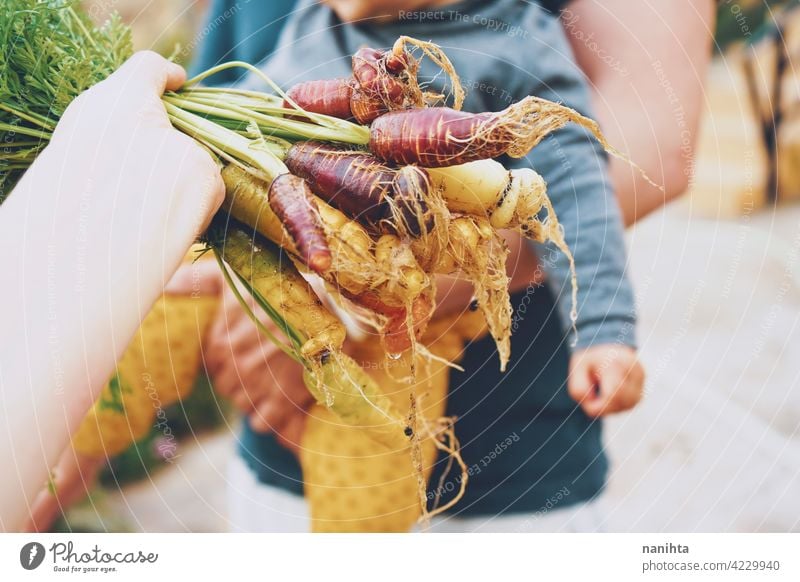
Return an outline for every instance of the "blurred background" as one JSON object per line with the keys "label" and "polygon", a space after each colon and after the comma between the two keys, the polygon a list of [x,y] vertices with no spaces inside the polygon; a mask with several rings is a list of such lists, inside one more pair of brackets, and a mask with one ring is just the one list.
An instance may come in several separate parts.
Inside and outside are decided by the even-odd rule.
{"label": "blurred background", "polygon": [[[631,531],[800,531],[800,269],[800,94],[793,62],[800,54],[800,9],[793,9],[797,2],[722,0],[719,4],[716,56],[708,76],[705,116],[696,152],[696,166],[690,191],[684,198],[637,224],[629,233],[630,269],[639,297],[641,355],[649,374],[646,399],[634,412],[611,418],[605,435],[612,459],[607,529]],[[175,461],[167,463],[159,456],[160,429],[113,460],[103,472],[100,486],[87,500],[71,509],[57,528],[72,531],[227,531],[225,467],[234,445],[236,419],[214,395],[206,379],[201,379],[191,397],[165,411],[171,428],[179,440]],[[208,0],[87,0],[89,13],[100,22],[115,10],[133,26],[137,48],[151,48],[188,64],[203,21]],[[763,135],[770,130],[777,135],[777,148],[771,153]],[[768,195],[770,180],[778,180],[777,197]]]}

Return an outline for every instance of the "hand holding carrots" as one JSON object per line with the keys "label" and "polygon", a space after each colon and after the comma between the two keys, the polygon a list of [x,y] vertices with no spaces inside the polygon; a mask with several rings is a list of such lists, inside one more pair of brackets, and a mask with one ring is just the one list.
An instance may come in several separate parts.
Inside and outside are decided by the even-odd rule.
{"label": "hand holding carrots", "polygon": [[586,414],[592,417],[600,417],[612,413],[621,412],[632,408],[642,399],[645,375],[643,368],[637,358],[635,350],[627,346],[606,344],[575,352],[571,357],[568,389],[570,396],[581,405]]}
{"label": "hand holding carrots", "polygon": [[148,260],[138,262],[143,269],[146,263],[161,263],[163,271],[162,282],[166,282],[178,266],[188,248],[205,228],[224,197],[224,188],[218,168],[209,154],[193,140],[171,126],[161,99],[164,90],[176,90],[187,78],[183,69],[153,52],[140,52],[131,57],[119,70],[73,101],[63,115],[43,156],[60,180],[73,186],[71,192],[83,194],[83,200],[70,200],[76,206],[83,201],[85,208],[103,210],[110,240],[129,247]]}
{"label": "hand holding carrots", "polygon": [[[46,337],[53,344],[49,322],[0,309],[0,321],[9,321],[14,342],[25,336],[30,345],[0,350],[13,372],[9,385],[31,384],[37,411],[13,400],[19,420],[6,432],[23,435],[30,418],[57,422],[64,402],[83,415],[144,316],[198,234],[213,250],[232,288],[237,280],[254,299],[251,306],[236,293],[238,304],[228,300],[208,351],[208,368],[219,390],[250,415],[254,427],[280,434],[289,425],[300,428],[312,396],[342,421],[394,450],[415,450],[414,444],[433,437],[439,449],[459,458],[449,422],[417,425],[413,402],[407,415],[344,349],[345,325],[329,311],[300,272],[304,267],[318,274],[346,308],[380,332],[388,356],[415,346],[431,314],[436,275],[460,275],[473,283],[475,297],[497,346],[502,371],[509,359],[512,310],[505,264],[509,249],[498,230],[513,229],[534,242],[552,242],[568,259],[576,305],[577,271],[542,178],[530,168],[509,170],[493,157],[523,157],[547,135],[571,121],[590,131],[610,154],[621,155],[605,141],[596,123],[561,105],[530,95],[498,112],[460,112],[464,94],[450,61],[437,45],[401,36],[391,50],[363,49],[354,54],[349,78],[284,92],[256,67],[239,61],[220,65],[186,82],[183,70],[152,53],[133,54],[125,26],[116,21],[100,29],[71,5],[8,0],[11,26],[0,27],[6,49],[0,81],[8,87],[0,114],[0,136],[4,140],[0,184],[18,184],[9,197],[8,228],[0,228],[0,244],[17,261],[3,271],[22,283],[6,304],[48,305],[65,343],[81,337],[92,348],[112,346],[89,358],[74,349],[61,353],[67,371],[45,362],[36,379],[20,378],[17,363]],[[570,389],[591,415],[630,407],[641,395],[642,373],[631,350],[599,347],[575,355]],[[40,483],[64,446],[65,427],[41,455],[42,443],[0,442],[0,458],[43,457],[21,474],[21,498],[30,499],[28,483]],[[273,87],[279,95],[199,85],[208,76],[233,67],[246,69]],[[430,93],[419,84],[417,50],[450,78],[447,92]],[[44,398],[55,375],[63,384],[89,386],[82,398]],[[19,508],[2,506],[2,523],[17,523]],[[62,257],[50,249],[77,240],[81,247]],[[17,253],[29,232],[49,233]],[[69,51],[53,51],[54,39],[67,38]],[[29,265],[56,265],[28,278]],[[33,64],[31,50],[48,56]],[[265,344],[257,329],[279,346]],[[224,199],[225,211],[210,220]],[[58,287],[57,302],[45,294]],[[359,124],[324,114],[355,118]],[[21,28],[26,42],[16,42]]]}
{"label": "hand holding carrots", "polygon": [[[0,242],[5,254],[2,269],[7,278],[0,309],[5,335],[0,341],[0,367],[4,372],[4,385],[16,388],[5,392],[7,409],[14,411],[0,445],[0,466],[17,466],[17,477],[0,503],[1,529],[15,529],[25,520],[27,508],[68,443],[69,436],[99,394],[131,336],[196,237],[222,202],[224,187],[214,161],[194,140],[172,128],[160,99],[165,90],[179,88],[186,76],[181,68],[152,53],[138,53],[104,81],[81,94],[66,110],[51,134],[42,114],[23,114],[12,132],[3,132],[4,144],[15,143],[32,163],[4,202],[0,216]],[[71,80],[55,79],[27,83],[26,97],[49,86],[66,92]],[[45,426],[49,435],[43,442],[29,435]],[[59,346],[58,360],[41,346]],[[49,317],[41,317],[41,305],[48,305]],[[43,127],[33,130],[27,117]],[[50,144],[39,150],[49,136]],[[2,72],[10,75],[11,65]]]}

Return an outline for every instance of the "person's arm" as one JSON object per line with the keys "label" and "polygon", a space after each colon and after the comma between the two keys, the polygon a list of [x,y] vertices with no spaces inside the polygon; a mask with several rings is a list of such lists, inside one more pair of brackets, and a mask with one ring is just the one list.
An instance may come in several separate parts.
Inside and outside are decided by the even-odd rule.
{"label": "person's arm", "polygon": [[[559,317],[565,334],[564,341],[572,347],[568,385],[570,395],[579,402],[586,413],[595,416],[631,407],[641,396],[643,373],[636,359],[635,314],[634,294],[626,273],[626,253],[621,213],[608,173],[608,158],[602,147],[589,131],[576,124],[569,123],[542,140],[523,160],[507,159],[505,165],[531,167],[543,176],[567,245],[574,257],[577,286],[575,334],[571,328],[572,286],[569,258],[552,243],[536,246],[540,264],[547,276],[547,283],[556,297],[556,311],[551,316]],[[560,23],[548,17],[539,20],[540,31],[531,41],[531,74],[518,76],[508,92],[518,99],[531,94],[571,107],[593,118],[589,87],[575,62]]]}
{"label": "person's arm", "polygon": [[[567,387],[570,396],[580,404],[586,414],[595,417],[632,408],[641,399],[645,374],[637,359],[635,330],[636,318],[633,290],[626,274],[626,253],[621,216],[607,173],[607,160],[601,148],[589,134],[571,123],[542,142],[527,158],[531,166],[540,170],[547,181],[549,194],[569,248],[574,256],[577,285],[577,316],[574,333],[567,333],[572,349]],[[557,295],[557,306],[565,331],[571,326],[572,284],[568,258],[553,244],[540,245],[540,263],[548,276],[547,282]],[[581,104],[586,102],[581,89],[565,75],[536,93],[552,100],[567,99],[568,104],[584,109]]]}
{"label": "person's arm", "polygon": [[223,200],[224,188],[216,163],[195,141],[171,128],[160,97],[165,89],[177,89],[186,77],[182,69],[153,53],[138,53],[108,79],[80,96],[66,111],[49,144],[0,208],[0,265],[0,419],[0,466],[5,468],[0,507],[0,530],[18,530],[72,434],[108,379],[117,360],[188,249]]}
{"label": "person's arm", "polygon": [[629,225],[683,193],[688,185],[692,170],[692,161],[703,97],[703,84],[711,54],[716,3],[712,0],[663,0],[657,3],[635,2],[628,0],[574,0],[561,13],[561,22],[579,65],[589,79],[595,115],[610,142],[626,153],[658,184],[664,184],[665,193],[651,185],[622,160],[612,159],[610,166],[611,180],[615,187],[625,223]]}

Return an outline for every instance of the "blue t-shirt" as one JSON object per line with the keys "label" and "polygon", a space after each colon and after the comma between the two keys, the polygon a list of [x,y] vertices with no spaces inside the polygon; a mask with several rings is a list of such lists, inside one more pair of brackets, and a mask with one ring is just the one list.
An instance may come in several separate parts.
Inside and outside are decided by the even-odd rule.
{"label": "blue t-shirt", "polygon": [[[489,337],[468,347],[464,360],[465,373],[452,372],[447,414],[459,417],[456,427],[465,460],[472,470],[466,497],[452,511],[457,514],[489,514],[538,511],[560,493],[560,507],[591,498],[603,488],[607,467],[601,439],[601,422],[589,419],[567,394],[569,286],[568,265],[564,255],[547,245],[536,247],[548,275],[547,287],[531,288],[512,297],[516,320],[509,371],[500,375],[493,341]],[[468,90],[465,111],[496,111],[530,94],[561,102],[589,114],[589,94],[557,18],[536,4],[515,0],[466,0],[435,11],[418,12],[390,24],[344,24],[324,5],[307,0],[299,2],[284,27],[276,50],[264,63],[265,71],[283,87],[308,79],[340,77],[350,75],[350,55],[361,46],[388,47],[402,34],[434,41],[446,50]],[[579,282],[578,346],[583,347],[603,343],[633,344],[633,294],[624,273],[625,254],[619,210],[606,177],[606,156],[584,130],[570,124],[539,144],[525,159],[503,161],[509,167],[531,166],[544,176],[567,240],[575,255]],[[239,450],[262,482],[302,493],[302,478],[298,461],[269,435],[257,435],[245,427]],[[458,488],[445,482],[440,492],[444,500]],[[444,462],[440,459],[431,482],[436,488]],[[433,70],[424,65],[420,73],[436,84]]]}

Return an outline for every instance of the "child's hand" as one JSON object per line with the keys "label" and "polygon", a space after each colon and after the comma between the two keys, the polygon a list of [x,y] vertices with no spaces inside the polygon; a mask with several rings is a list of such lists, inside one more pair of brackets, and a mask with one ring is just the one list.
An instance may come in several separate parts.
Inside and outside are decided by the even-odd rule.
{"label": "child's hand", "polygon": [[633,408],[642,398],[645,374],[634,350],[630,347],[613,344],[608,344],[588,348],[574,353],[570,360],[570,371],[568,381],[568,391],[570,396],[581,405],[586,414],[592,417],[599,417],[611,413],[620,412]]}

